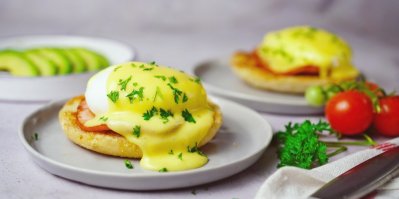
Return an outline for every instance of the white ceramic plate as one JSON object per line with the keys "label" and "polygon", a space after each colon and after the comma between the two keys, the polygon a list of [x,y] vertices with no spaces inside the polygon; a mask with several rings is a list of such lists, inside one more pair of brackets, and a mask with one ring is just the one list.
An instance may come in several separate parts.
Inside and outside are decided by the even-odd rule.
{"label": "white ceramic plate", "polygon": [[[87,80],[93,75],[93,71],[88,73],[74,74],[50,77],[16,77],[12,76],[7,73],[0,73],[0,100],[7,101],[45,101],[68,98],[79,94],[85,91]],[[47,35],[42,36],[32,36],[9,38],[0,40],[0,49],[5,49],[9,48],[14,49],[23,49],[46,46],[55,47],[62,47],[77,46],[91,49],[104,55],[110,61],[111,65],[133,60],[135,56],[134,50],[127,45],[111,40],[100,38],[81,37],[77,36]]]}
{"label": "white ceramic plate", "polygon": [[194,74],[200,78],[204,84],[208,92],[212,93],[212,94],[230,99],[250,107],[259,111],[288,114],[313,114],[322,113],[323,109],[309,106],[302,95],[298,95],[286,94],[256,89],[246,84],[233,74],[227,61],[224,61],[228,59],[222,59],[218,60],[213,60],[197,65],[194,69]]}
{"label": "white ceramic plate", "polygon": [[[124,158],[106,156],[91,152],[74,144],[66,138],[58,122],[58,113],[65,101],[59,101],[41,108],[26,118],[21,127],[19,135],[24,146],[35,163],[52,174],[76,181],[92,185],[110,188],[136,190],[155,190],[187,187],[207,183],[227,177],[237,173],[252,165],[258,159],[269,144],[273,133],[270,125],[264,118],[254,111],[231,101],[218,98],[212,98],[222,109],[224,120],[223,125],[216,137],[202,149],[208,156],[210,160],[204,167],[188,171],[161,173],[141,169],[138,160],[132,160],[135,169],[127,169],[124,164]],[[39,140],[32,139],[36,132]]]}

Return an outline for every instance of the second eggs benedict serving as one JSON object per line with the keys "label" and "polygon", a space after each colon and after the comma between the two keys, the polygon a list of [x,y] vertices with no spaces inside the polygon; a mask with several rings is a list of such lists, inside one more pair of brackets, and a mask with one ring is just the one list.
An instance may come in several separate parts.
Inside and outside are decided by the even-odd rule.
{"label": "second eggs benedict serving", "polygon": [[266,34],[263,40],[253,52],[238,52],[232,56],[231,62],[234,72],[246,82],[256,87],[266,89],[283,92],[298,93],[303,93],[307,87],[314,85],[320,85],[345,81],[353,80],[359,75],[359,71],[352,65],[352,52],[350,46],[341,38],[336,35],[325,30],[307,26],[298,26],[284,29]]}
{"label": "second eggs benedict serving", "polygon": [[93,76],[88,83],[85,96],[76,97],[68,101],[60,112],[59,116],[60,122],[68,138],[84,148],[104,154],[123,157],[141,158],[140,164],[144,169],[159,171],[173,171],[193,169],[205,165],[208,161],[207,156],[198,149],[209,142],[216,134],[222,123],[222,117],[219,107],[211,102],[199,80],[182,72],[167,67],[159,66],[154,63],[131,62],[109,67]]}

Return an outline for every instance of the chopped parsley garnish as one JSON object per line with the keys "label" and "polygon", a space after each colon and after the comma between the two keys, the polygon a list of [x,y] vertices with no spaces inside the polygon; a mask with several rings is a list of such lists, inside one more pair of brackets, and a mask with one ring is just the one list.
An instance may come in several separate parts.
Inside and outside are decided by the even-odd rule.
{"label": "chopped parsley garnish", "polygon": [[168,78],[170,82],[170,83],[175,84],[179,83],[178,82],[177,79],[173,76],[172,76]]}
{"label": "chopped parsley garnish", "polygon": [[160,108],[159,111],[161,118],[163,121],[163,123],[167,123],[169,121],[168,117],[172,117],[174,116],[172,112],[169,110],[167,110]]}
{"label": "chopped parsley garnish", "polygon": [[184,102],[188,101],[188,97],[187,97],[186,93],[184,93],[182,99],[183,104]]}
{"label": "chopped parsley garnish", "polygon": [[183,155],[184,154],[180,153],[179,152],[178,157],[180,160],[183,160]]}
{"label": "chopped parsley garnish", "polygon": [[108,119],[108,117],[103,116],[98,119],[104,122],[106,122]]}
{"label": "chopped parsley garnish", "polygon": [[122,66],[117,66],[114,70],[114,72],[120,69]]}
{"label": "chopped parsley garnish", "polygon": [[154,76],[155,78],[162,79],[162,81],[166,81],[166,77],[162,75],[158,75]]}
{"label": "chopped parsley garnish", "polygon": [[168,152],[168,154],[173,155],[174,155],[174,153],[172,149]]}
{"label": "chopped parsley garnish", "polygon": [[155,68],[144,68],[143,71],[150,71],[154,69]]}
{"label": "chopped parsley garnish", "polygon": [[126,168],[131,169],[133,169],[134,168],[130,160],[126,160],[124,161]]}
{"label": "chopped parsley garnish", "polygon": [[137,90],[135,89],[130,93],[127,95],[125,96],[129,98],[131,104],[135,99],[140,99],[138,100],[142,101],[144,96],[143,97],[143,93],[144,87],[139,87],[141,88]]}
{"label": "chopped parsley garnish", "polygon": [[120,79],[119,80],[118,86],[119,84],[121,86],[121,90],[126,91],[127,84],[128,84],[132,77],[131,75],[130,77],[124,80]]}
{"label": "chopped parsley garnish", "polygon": [[158,66],[155,61],[151,61],[153,62],[148,62],[149,65]]}
{"label": "chopped parsley garnish", "polygon": [[160,97],[162,100],[163,96],[159,87],[157,87],[156,90],[156,92],[153,99],[153,102],[155,102],[156,98],[159,97]]}
{"label": "chopped parsley garnish", "polygon": [[131,63],[131,67],[136,68],[134,67],[138,67],[133,63]]}
{"label": "chopped parsley garnish", "polygon": [[144,68],[145,67],[143,63],[142,66],[141,64],[139,68]]}
{"label": "chopped parsley garnish", "polygon": [[34,133],[33,137],[36,142],[38,139],[38,133]]}
{"label": "chopped parsley garnish", "polygon": [[134,82],[133,85],[135,87],[139,84],[136,82]]}
{"label": "chopped parsley garnish", "polygon": [[147,112],[143,114],[144,121],[145,120],[150,120],[154,115],[158,114],[158,112],[157,108],[153,107],[151,109],[146,111]]}
{"label": "chopped parsley garnish", "polygon": [[182,112],[182,117],[183,117],[185,121],[192,123],[196,123],[196,122],[191,113],[186,109],[185,108]]}
{"label": "chopped parsley garnish", "polygon": [[135,125],[133,129],[133,130],[132,134],[138,138],[140,137],[141,131],[141,126]]}
{"label": "chopped parsley garnish", "polygon": [[[185,93],[184,93],[180,90],[174,87],[169,83],[167,85],[171,88],[173,92],[174,98],[175,103],[178,104],[179,102],[179,98],[182,97],[184,98]],[[187,99],[184,101],[182,98],[182,102],[184,102],[188,100]],[[187,98],[187,96],[185,97]]]}
{"label": "chopped parsley garnish", "polygon": [[187,152],[192,153],[197,153],[202,156],[207,156],[201,151],[200,151],[197,145],[197,143],[195,143],[195,145],[193,147],[187,146]]}
{"label": "chopped parsley garnish", "polygon": [[158,171],[161,172],[168,172],[168,169],[164,167],[165,168],[162,168]]}
{"label": "chopped parsley garnish", "polygon": [[201,81],[199,77],[195,77],[194,79],[192,78],[190,78],[190,81],[192,81],[196,83],[201,84]]}
{"label": "chopped parsley garnish", "polygon": [[108,95],[107,93],[108,98],[114,103],[116,103],[116,102],[119,98],[119,92],[117,91],[111,91]]}

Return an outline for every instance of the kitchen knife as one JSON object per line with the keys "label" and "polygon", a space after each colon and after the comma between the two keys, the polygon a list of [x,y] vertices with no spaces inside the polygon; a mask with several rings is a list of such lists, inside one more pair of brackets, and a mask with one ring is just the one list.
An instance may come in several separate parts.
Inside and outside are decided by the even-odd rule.
{"label": "kitchen knife", "polygon": [[309,198],[333,199],[346,198],[346,199],[359,198],[366,195],[384,184],[399,174],[399,146],[394,147],[352,168],[329,182],[314,193]]}

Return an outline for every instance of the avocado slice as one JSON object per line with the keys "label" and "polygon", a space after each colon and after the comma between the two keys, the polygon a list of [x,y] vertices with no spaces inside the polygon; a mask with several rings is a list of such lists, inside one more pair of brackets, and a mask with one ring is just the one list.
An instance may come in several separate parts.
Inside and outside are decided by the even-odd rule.
{"label": "avocado slice", "polygon": [[73,67],[71,63],[67,57],[60,49],[54,48],[38,48],[34,49],[31,50],[35,51],[38,51],[39,53],[47,58],[56,64],[58,68],[58,74],[69,74],[73,71]]}
{"label": "avocado slice", "polygon": [[58,68],[54,62],[42,55],[39,52],[35,51],[30,50],[23,52],[26,57],[33,63],[34,63],[40,72],[41,75],[44,76],[52,76],[57,75],[58,69]]}
{"label": "avocado slice", "polygon": [[99,53],[94,52],[92,53],[96,53],[98,57],[99,60],[100,58],[101,64],[101,68],[104,68],[109,66],[110,64],[107,58],[106,58],[102,55]]}
{"label": "avocado slice", "polygon": [[67,49],[60,49],[71,62],[73,66],[73,72],[75,73],[79,73],[87,71],[87,68],[84,59],[79,56],[76,52],[70,49],[66,48]]}
{"label": "avocado slice", "polygon": [[11,50],[5,50],[0,52],[0,70],[2,70],[9,71],[12,75],[19,76],[27,76],[29,77],[36,76],[40,75],[39,71],[35,65],[20,52]]}
{"label": "avocado slice", "polygon": [[72,48],[71,50],[75,52],[85,61],[87,69],[90,71],[98,70],[102,68],[105,65],[104,60],[100,59],[102,58],[98,56],[98,54],[90,50],[83,48]]}

